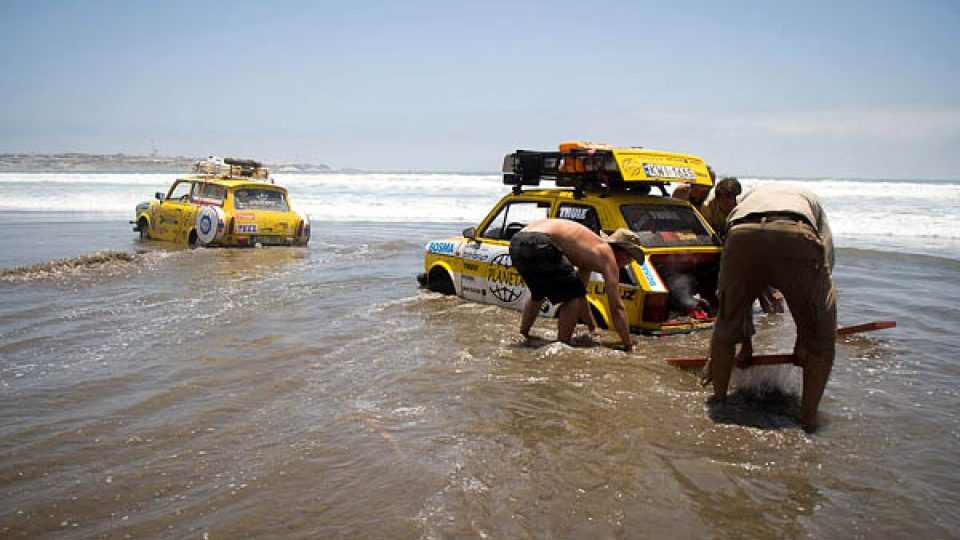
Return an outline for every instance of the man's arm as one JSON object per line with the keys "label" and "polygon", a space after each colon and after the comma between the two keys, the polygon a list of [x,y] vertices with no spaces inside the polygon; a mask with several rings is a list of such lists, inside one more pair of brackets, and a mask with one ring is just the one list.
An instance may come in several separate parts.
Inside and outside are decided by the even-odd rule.
{"label": "man's arm", "polygon": [[818,225],[818,229],[819,235],[824,246],[826,263],[828,264],[831,271],[833,270],[835,261],[834,248],[832,234],[827,217],[821,208],[820,215],[820,221]]}
{"label": "man's arm", "polygon": [[611,316],[614,327],[621,339],[627,352],[632,352],[634,349],[631,337],[629,331],[629,326],[625,306],[620,298],[619,289],[619,272],[615,265],[611,265],[612,267],[605,270],[603,274],[605,282],[605,287],[611,312]]}

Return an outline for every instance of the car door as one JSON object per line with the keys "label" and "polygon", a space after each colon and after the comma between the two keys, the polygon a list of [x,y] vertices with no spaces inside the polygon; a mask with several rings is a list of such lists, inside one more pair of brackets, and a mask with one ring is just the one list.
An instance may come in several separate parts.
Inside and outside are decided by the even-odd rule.
{"label": "car door", "polygon": [[179,237],[185,241],[189,240],[191,232],[196,228],[197,215],[199,208],[205,204],[205,194],[207,187],[212,185],[205,182],[194,182],[191,188],[188,202],[181,206],[180,227]]}
{"label": "car door", "polygon": [[184,210],[190,206],[190,196],[194,183],[187,180],[177,180],[170,189],[165,199],[158,204],[157,216],[155,220],[157,235],[160,239],[174,241],[179,240],[184,221]]}
{"label": "car door", "polygon": [[522,279],[511,263],[509,252],[509,242],[513,235],[529,223],[547,218],[551,207],[551,201],[540,199],[506,200],[483,222],[474,240],[467,242],[462,251],[464,270],[461,274],[461,289],[464,297],[476,301],[498,305],[519,310],[528,292]]}

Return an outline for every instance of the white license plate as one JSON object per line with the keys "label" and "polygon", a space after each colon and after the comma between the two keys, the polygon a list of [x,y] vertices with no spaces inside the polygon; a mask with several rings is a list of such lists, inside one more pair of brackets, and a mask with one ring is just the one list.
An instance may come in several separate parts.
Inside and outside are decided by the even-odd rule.
{"label": "white license plate", "polygon": [[237,232],[241,234],[247,234],[256,233],[258,229],[256,224],[237,224]]}
{"label": "white license plate", "polygon": [[254,244],[258,243],[262,245],[285,245],[285,238],[281,236],[251,236],[250,242]]}

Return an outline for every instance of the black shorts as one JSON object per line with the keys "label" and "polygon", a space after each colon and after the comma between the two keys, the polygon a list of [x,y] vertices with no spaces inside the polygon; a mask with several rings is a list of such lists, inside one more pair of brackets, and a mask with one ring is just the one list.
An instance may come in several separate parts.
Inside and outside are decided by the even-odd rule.
{"label": "black shorts", "polygon": [[512,262],[530,290],[533,301],[540,301],[546,297],[555,305],[586,295],[586,290],[573,265],[547,234],[538,232],[521,232],[513,236],[510,245],[510,254]]}

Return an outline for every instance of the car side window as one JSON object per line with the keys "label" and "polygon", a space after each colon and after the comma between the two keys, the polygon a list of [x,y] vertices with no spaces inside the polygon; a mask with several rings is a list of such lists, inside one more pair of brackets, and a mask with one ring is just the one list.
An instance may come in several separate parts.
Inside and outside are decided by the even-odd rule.
{"label": "car side window", "polygon": [[192,198],[193,202],[212,205],[222,206],[226,195],[226,189],[222,186],[211,183],[198,183],[193,191]]}
{"label": "car side window", "polygon": [[557,214],[558,218],[571,220],[587,227],[595,233],[599,234],[600,230],[600,221],[596,209],[591,206],[579,204],[573,204],[565,203],[560,205]]}
{"label": "car side window", "polygon": [[270,189],[246,188],[234,190],[234,207],[239,210],[261,210],[288,211],[288,207],[284,196],[282,192]]}
{"label": "car side window", "polygon": [[651,247],[706,246],[720,245],[716,237],[707,230],[694,208],[688,205],[646,204],[626,204],[621,206],[621,211],[630,228],[639,236],[644,246]]}
{"label": "car side window", "polygon": [[504,205],[479,236],[482,238],[498,240],[509,240],[517,232],[530,223],[547,218],[551,204],[546,201],[514,201]]}
{"label": "car side window", "polygon": [[183,202],[188,201],[194,185],[194,182],[178,182],[171,191],[168,197],[168,200],[179,200]]}

